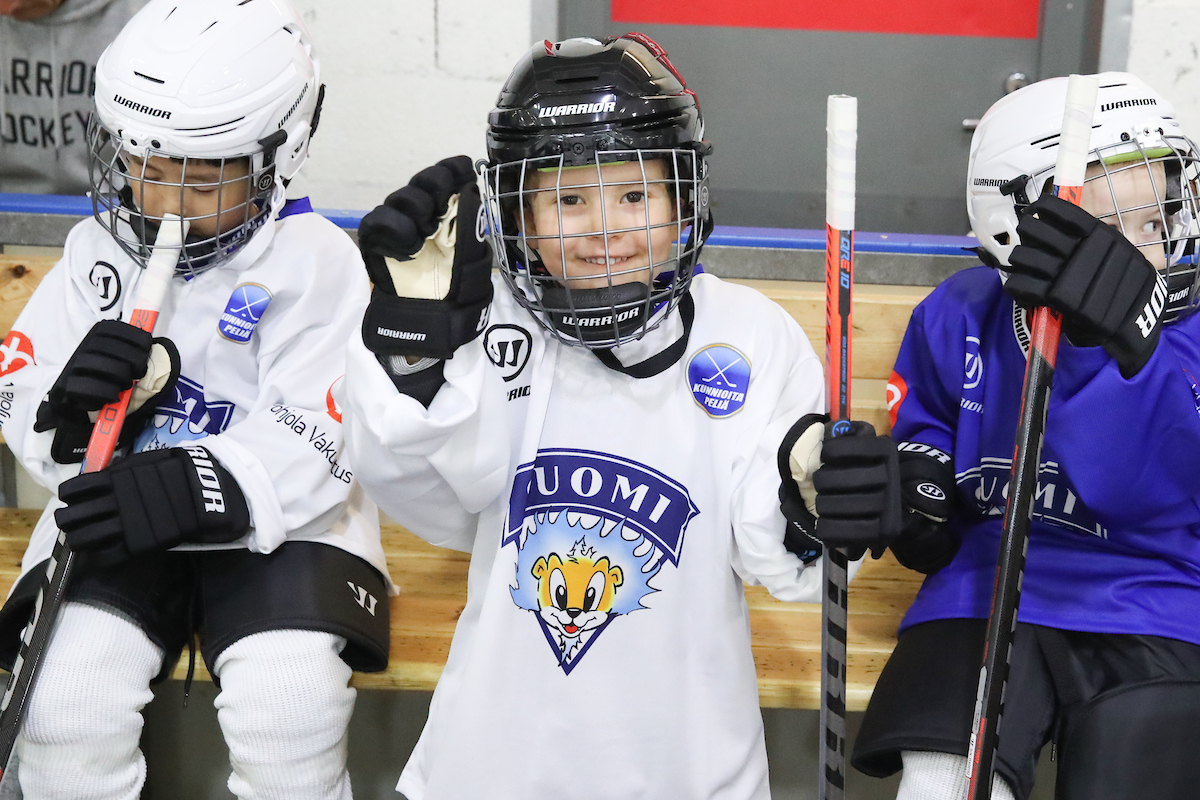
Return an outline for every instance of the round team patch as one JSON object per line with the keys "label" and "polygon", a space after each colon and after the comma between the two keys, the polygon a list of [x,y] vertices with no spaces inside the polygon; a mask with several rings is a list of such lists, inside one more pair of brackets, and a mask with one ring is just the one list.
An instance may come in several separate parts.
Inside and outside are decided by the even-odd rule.
{"label": "round team patch", "polygon": [[690,359],[687,374],[689,388],[697,404],[711,417],[722,418],[730,416],[742,408],[746,399],[751,373],[751,364],[741,352],[729,345],[715,344],[701,349]]}
{"label": "round team patch", "polygon": [[247,283],[236,286],[218,323],[218,333],[228,340],[241,344],[248,343],[272,298],[270,291],[266,287],[253,283]]}

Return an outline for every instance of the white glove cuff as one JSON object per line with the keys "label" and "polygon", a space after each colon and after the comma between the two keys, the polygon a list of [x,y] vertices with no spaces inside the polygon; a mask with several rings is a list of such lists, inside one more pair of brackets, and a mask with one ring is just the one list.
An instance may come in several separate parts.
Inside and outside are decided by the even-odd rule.
{"label": "white glove cuff", "polygon": [[809,512],[817,517],[815,504],[817,495],[811,476],[822,466],[821,453],[825,430],[824,424],[817,422],[809,426],[796,441],[789,455],[789,468]]}

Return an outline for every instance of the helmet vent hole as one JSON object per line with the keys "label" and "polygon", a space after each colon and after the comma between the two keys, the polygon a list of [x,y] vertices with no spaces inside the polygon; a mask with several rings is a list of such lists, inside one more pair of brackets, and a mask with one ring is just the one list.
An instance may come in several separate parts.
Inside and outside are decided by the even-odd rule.
{"label": "helmet vent hole", "polygon": [[559,74],[555,75],[554,80],[555,84],[567,84],[594,81],[600,78],[601,71],[593,67],[582,67],[584,68],[564,69],[559,70]]}
{"label": "helmet vent hole", "polygon": [[1124,131],[1121,135],[1121,141],[1126,142],[1130,141],[1130,137],[1129,133],[1125,132]]}
{"label": "helmet vent hole", "polygon": [[151,143],[151,147],[155,149],[161,149],[161,144],[159,140],[152,140]]}
{"label": "helmet vent hole", "polygon": [[152,77],[148,75],[135,71],[134,72],[135,75],[146,80],[160,85],[165,84],[164,80]]}
{"label": "helmet vent hole", "polygon": [[1000,232],[993,236],[994,240],[1001,246],[1006,246],[1009,242],[1009,236],[1008,232]]}

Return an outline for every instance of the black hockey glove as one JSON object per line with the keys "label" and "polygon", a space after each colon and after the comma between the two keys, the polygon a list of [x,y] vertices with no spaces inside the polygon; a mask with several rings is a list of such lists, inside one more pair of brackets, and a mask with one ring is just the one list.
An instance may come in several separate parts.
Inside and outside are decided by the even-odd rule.
{"label": "black hockey glove", "polygon": [[68,505],[55,511],[55,520],[73,551],[92,552],[99,563],[114,565],[143,553],[168,549],[184,543],[222,543],[236,540],[245,534],[251,524],[246,500],[235,480],[205,448],[196,445],[135,453],[98,472],[80,475],[61,483],[58,497]]}
{"label": "black hockey glove", "polygon": [[[145,426],[160,403],[173,395],[180,371],[180,357],[173,342],[166,338],[151,338],[145,332],[121,322],[109,320],[97,323],[85,337],[38,409],[34,425],[34,432],[55,431],[50,454],[57,463],[78,463],[82,460],[93,429],[96,413],[103,405],[116,399],[120,392],[132,385],[132,392],[117,448],[128,447]],[[118,372],[115,376],[102,373],[104,366],[116,364]],[[141,342],[146,342],[146,355],[141,355]],[[125,384],[126,375],[132,380]]]}
{"label": "black hockey glove", "polygon": [[784,546],[808,562],[820,555],[820,544],[845,549],[851,561],[860,558],[869,549],[878,558],[901,531],[901,515],[898,460],[895,445],[889,436],[876,436],[873,426],[861,421],[831,423],[826,415],[809,414],[799,420],[785,436],[778,455],[781,508],[789,524]]}
{"label": "black hockey glove", "polygon": [[947,524],[955,509],[956,488],[952,457],[940,450],[918,442],[905,442],[898,445],[901,497],[904,509],[902,533],[890,544],[893,553],[902,565],[925,574],[933,574],[949,564],[959,549],[961,537]]}
{"label": "black hockey glove", "polygon": [[116,401],[120,393],[129,388],[145,374],[153,340],[151,334],[124,322],[113,320],[101,320],[90,329],[67,362],[48,395],[48,402],[56,409],[70,409],[86,411],[97,411],[107,404]]}
{"label": "black hockey glove", "polygon": [[477,226],[481,202],[470,158],[457,155],[417,173],[406,186],[395,192],[365,217],[359,227],[359,245],[375,289],[364,319],[363,336],[365,345],[376,354],[449,359],[460,346],[477,337],[486,325],[488,308],[492,298],[492,251]]}
{"label": "black hockey glove", "polygon": [[1078,346],[1102,346],[1116,360],[1124,377],[1131,378],[1145,365],[1158,343],[1167,292],[1166,282],[1140,252],[1119,230],[1103,223],[1073,204],[1047,194],[1027,207],[1016,229],[1022,243],[1010,254],[1010,273],[1004,288],[1019,303],[1028,307],[1047,305],[1063,314],[1063,328],[1072,343]]}

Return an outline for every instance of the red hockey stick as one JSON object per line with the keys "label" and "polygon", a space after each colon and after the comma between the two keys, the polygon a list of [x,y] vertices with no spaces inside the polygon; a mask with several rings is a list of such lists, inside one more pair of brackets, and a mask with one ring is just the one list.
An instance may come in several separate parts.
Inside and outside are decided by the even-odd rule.
{"label": "red hockey stick", "polygon": [[[21,645],[0,706],[0,778],[6,770],[43,657],[69,582],[74,563],[74,555],[67,546],[65,536],[60,532],[53,549],[45,577],[37,595],[31,620],[22,633]],[[151,257],[138,284],[135,306],[129,323],[143,330],[152,333],[164,297],[181,254],[189,223],[176,215],[166,214],[162,220]],[[97,472],[110,464],[117,443],[132,390],[125,390],[117,401],[104,407],[96,422],[86,451],[81,473]]]}
{"label": "red hockey stick", "polygon": [[[1032,503],[1036,487],[1047,410],[1061,327],[1061,315],[1045,307],[1034,309],[1030,346],[993,596],[976,703],[968,761],[970,770],[967,800],[990,800],[998,738],[1028,543]],[[1096,76],[1070,75],[1055,174],[1058,197],[1079,205],[1085,174],[1098,85]]]}
{"label": "red hockey stick", "polygon": [[[827,99],[827,234],[826,257],[826,385],[829,413],[834,422],[834,436],[847,429],[850,416],[850,381],[852,318],[853,259],[857,118],[857,98],[835,94]],[[845,795],[845,719],[847,670],[848,562],[845,550],[824,547],[822,565],[826,589],[822,599],[822,654],[820,726],[823,734],[820,750],[818,787],[820,800],[841,800]]]}

